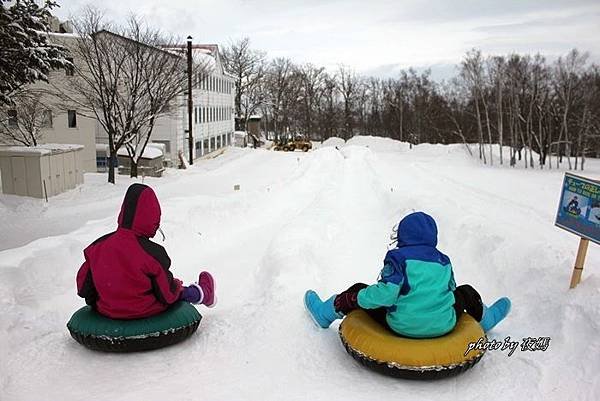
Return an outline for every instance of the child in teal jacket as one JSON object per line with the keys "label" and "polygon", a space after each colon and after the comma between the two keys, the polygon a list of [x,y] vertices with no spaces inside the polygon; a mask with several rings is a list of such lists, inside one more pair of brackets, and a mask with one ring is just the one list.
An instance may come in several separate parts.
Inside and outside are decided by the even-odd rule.
{"label": "child in teal jacket", "polygon": [[304,303],[311,316],[319,326],[326,328],[335,320],[358,308],[364,309],[375,319],[400,335],[415,338],[429,338],[444,335],[453,329],[461,313],[465,311],[475,318],[486,332],[490,330],[509,313],[511,303],[508,298],[501,298],[489,308],[482,303],[480,295],[469,284],[456,287],[450,259],[436,248],[437,242],[437,228],[433,217],[421,212],[417,212],[408,215],[399,222],[397,233],[397,247],[386,254],[384,265],[377,283],[372,285],[357,283],[347,290],[324,301],[312,290],[306,291]]}

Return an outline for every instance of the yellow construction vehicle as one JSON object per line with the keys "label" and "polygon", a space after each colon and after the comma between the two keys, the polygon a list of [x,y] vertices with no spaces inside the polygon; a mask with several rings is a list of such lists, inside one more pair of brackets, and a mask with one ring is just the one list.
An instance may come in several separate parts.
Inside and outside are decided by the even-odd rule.
{"label": "yellow construction vehicle", "polygon": [[290,151],[301,150],[306,153],[308,150],[312,149],[312,144],[310,141],[300,137],[293,139],[283,139],[279,141],[276,141],[273,150],[280,151]]}

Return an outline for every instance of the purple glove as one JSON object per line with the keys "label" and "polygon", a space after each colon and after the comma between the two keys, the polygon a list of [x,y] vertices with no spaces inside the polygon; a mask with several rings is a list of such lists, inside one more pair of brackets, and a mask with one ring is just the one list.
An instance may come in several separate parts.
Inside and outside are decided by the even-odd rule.
{"label": "purple glove", "polygon": [[186,287],[184,286],[179,299],[193,304],[198,304],[202,299],[202,293],[200,289],[197,284],[192,284]]}

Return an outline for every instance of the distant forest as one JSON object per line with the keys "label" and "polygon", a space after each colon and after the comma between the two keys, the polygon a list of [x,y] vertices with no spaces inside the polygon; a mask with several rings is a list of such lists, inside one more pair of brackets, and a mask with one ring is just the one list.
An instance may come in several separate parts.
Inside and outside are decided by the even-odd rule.
{"label": "distant forest", "polygon": [[418,73],[412,69],[401,71],[397,77],[388,79],[360,76],[343,64],[333,73],[312,64],[298,65],[285,58],[268,59],[265,52],[251,48],[249,39],[245,38],[222,48],[222,58],[228,71],[236,78],[235,107],[239,128],[243,129],[247,117],[256,114],[262,115],[263,129],[278,139],[286,136],[301,135],[314,140],[323,140],[334,136],[347,139],[357,134],[389,137],[414,144],[425,143],[478,143],[478,155],[485,163],[553,167],[566,157],[569,169],[583,169],[586,156],[596,157],[600,155],[600,67],[588,61],[588,54],[574,49],[550,63],[543,55],[514,54],[484,57],[480,50],[474,49],[465,54],[455,78],[439,83],[432,80],[429,71]]}

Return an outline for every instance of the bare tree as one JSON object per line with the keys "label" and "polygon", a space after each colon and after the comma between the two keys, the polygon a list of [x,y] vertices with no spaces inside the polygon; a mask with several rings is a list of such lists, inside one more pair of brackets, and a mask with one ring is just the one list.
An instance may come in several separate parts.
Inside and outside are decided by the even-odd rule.
{"label": "bare tree", "polygon": [[37,146],[42,136],[42,129],[52,127],[52,119],[56,109],[50,104],[42,99],[45,94],[42,90],[26,89],[19,92],[12,97],[13,105],[11,106],[5,105],[0,107],[0,141],[7,144],[16,144],[26,146]]}
{"label": "bare tree", "polygon": [[285,113],[284,109],[286,93],[290,90],[292,76],[294,67],[292,62],[288,59],[284,58],[277,58],[269,64],[266,75],[266,91],[268,99],[268,104],[273,116],[273,129],[275,133],[275,139],[279,140],[283,123],[282,118]]}
{"label": "bare tree", "polygon": [[401,141],[405,141],[404,132],[404,120],[405,110],[407,106],[407,99],[406,101],[407,92],[406,83],[408,79],[405,70],[401,74],[401,78],[397,80],[391,79],[387,81],[384,87],[384,104],[388,110],[388,120],[390,120],[388,126],[390,130],[391,136]]}
{"label": "bare tree", "polygon": [[298,68],[298,72],[301,84],[301,102],[303,106],[301,118],[301,124],[305,137],[312,138],[314,134],[313,130],[315,119],[320,103],[321,97],[323,93],[323,85],[325,81],[325,77],[324,68],[320,68],[308,63]]}
{"label": "bare tree", "polygon": [[505,65],[506,63],[504,57],[498,56],[494,56],[488,60],[488,72],[491,82],[493,83],[496,94],[496,104],[497,126],[499,150],[500,162],[501,166],[503,163],[504,129],[503,102],[503,98],[505,74]]}
{"label": "bare tree", "polygon": [[246,125],[247,119],[266,99],[262,90],[262,82],[265,76],[266,69],[265,64],[265,53],[261,51],[250,48],[250,39],[246,37],[223,48],[222,53],[222,58],[226,70],[235,77],[235,97],[234,102],[236,115],[241,121],[242,126],[237,128],[245,129]]}
{"label": "bare tree", "polygon": [[81,18],[73,22],[79,35],[71,49],[75,59],[75,76],[60,85],[54,85],[58,96],[79,106],[89,117],[97,119],[108,136],[110,160],[108,182],[115,183],[114,170],[117,152],[122,146],[126,147],[132,163],[131,176],[137,176],[137,166],[151,135],[157,118],[170,112],[173,100],[183,91],[186,75],[185,58],[181,55],[165,49],[181,47],[174,40],[151,28],[133,16],[125,26],[115,26],[104,22],[102,14],[94,9],[88,8]]}
{"label": "bare tree", "polygon": [[566,57],[560,57],[556,63],[554,83],[560,106],[562,110],[562,124],[559,139],[560,144],[563,139],[567,147],[567,153],[569,168],[571,168],[571,143],[569,127],[569,115],[577,99],[576,98],[582,94],[578,89],[579,79],[588,57],[587,53],[582,54],[574,48]]}
{"label": "bare tree", "polygon": [[322,134],[320,139],[325,139],[338,135],[340,124],[340,108],[338,102],[339,92],[336,77],[325,73],[321,101],[322,102],[320,123]]}
{"label": "bare tree", "polygon": [[354,110],[359,84],[358,78],[355,72],[348,67],[341,65],[338,70],[338,75],[339,89],[343,100],[344,116],[343,125],[344,123],[344,128],[343,133],[346,140],[353,136],[354,120]]}
{"label": "bare tree", "polygon": [[463,143],[471,153],[470,143],[478,143],[480,159],[493,164],[495,143],[499,148],[500,164],[504,164],[505,146],[509,147],[510,166],[514,166],[521,159],[525,168],[534,167],[536,152],[540,167],[549,166],[552,155],[557,155],[557,164],[563,156],[575,157],[575,168],[582,168],[588,153],[600,155],[600,73],[597,66],[586,67],[585,56],[575,50],[551,65],[540,55],[510,54],[483,58],[480,50],[474,49],[467,53],[460,67],[459,79],[453,79],[449,85],[432,81],[429,70],[419,74],[414,69],[402,70],[397,77],[384,80],[357,77],[348,67],[341,66],[334,76],[327,74],[324,69],[313,65],[294,66],[289,60],[277,60],[270,65],[264,83],[256,86],[267,93],[263,103],[264,114],[273,120],[266,125],[280,131],[291,130],[323,139],[335,135],[349,138],[357,129],[362,133],[387,136],[414,144],[424,142]]}

